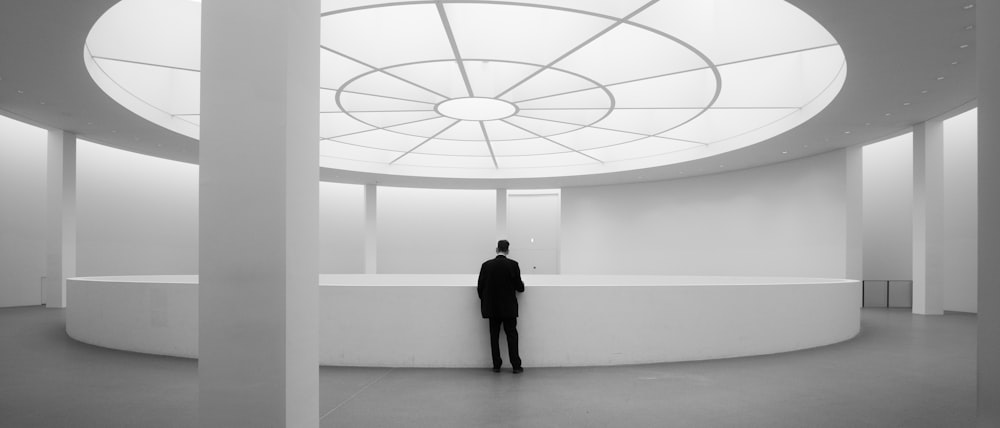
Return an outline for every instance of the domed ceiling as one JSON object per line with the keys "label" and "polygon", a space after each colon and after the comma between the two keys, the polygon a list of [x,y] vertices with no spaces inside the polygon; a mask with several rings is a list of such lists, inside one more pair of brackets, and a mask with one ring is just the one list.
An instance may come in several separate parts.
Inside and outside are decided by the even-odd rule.
{"label": "domed ceiling", "polygon": [[[320,165],[331,169],[404,176],[452,178],[537,178],[588,175],[657,167],[712,156],[763,141],[802,124],[829,104],[842,88],[847,72],[843,50],[823,26],[787,2],[775,0],[708,0],[370,1],[323,1],[318,49],[321,65],[320,98]],[[200,3],[189,0],[123,0],[98,20],[87,39],[84,55],[92,79],[115,100],[146,119],[196,139],[199,122]]]}

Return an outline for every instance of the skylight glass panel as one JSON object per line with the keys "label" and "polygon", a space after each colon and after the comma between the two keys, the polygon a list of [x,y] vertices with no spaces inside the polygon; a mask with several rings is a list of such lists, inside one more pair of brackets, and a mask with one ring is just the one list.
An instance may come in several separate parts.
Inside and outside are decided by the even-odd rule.
{"label": "skylight glass panel", "polygon": [[570,73],[554,68],[546,68],[526,81],[505,94],[500,98],[513,102],[521,102],[549,96],[562,94],[575,91],[586,90],[600,87],[600,83],[588,79],[583,76]]}
{"label": "skylight glass panel", "polygon": [[334,141],[327,140],[320,143],[320,156],[334,158],[363,161],[379,164],[384,164],[390,162],[400,154],[395,152],[352,145]]}
{"label": "skylight glass panel", "polygon": [[547,6],[591,12],[616,18],[622,18],[634,12],[651,0],[616,0],[612,1],[604,0],[538,0],[533,3],[543,4]]}
{"label": "skylight glass panel", "polygon": [[173,74],[178,72],[171,69],[125,62],[98,59],[94,62],[119,86],[128,90],[132,95],[148,105],[167,113],[176,113],[171,110],[171,94]]}
{"label": "skylight glass panel", "polygon": [[548,136],[573,131],[581,128],[584,125],[579,125],[567,123],[556,122],[549,120],[545,120],[537,119],[521,115],[503,119],[507,123],[525,130],[540,136]]}
{"label": "skylight glass panel", "polygon": [[482,169],[491,170],[495,169],[492,158],[488,156],[473,157],[471,156],[458,156],[434,155],[415,153],[409,153],[393,165],[410,166],[415,166],[435,168],[452,168],[475,169]]}
{"label": "skylight glass panel", "polygon": [[443,117],[438,117],[431,119],[392,127],[387,129],[390,131],[429,138],[443,131],[448,127],[453,126],[458,122],[454,119]]}
{"label": "skylight glass panel", "polygon": [[682,126],[659,135],[666,137],[710,143],[714,143],[738,136],[744,133],[750,132],[782,119],[796,111],[792,109],[711,109],[690,122]]}
{"label": "skylight glass panel", "polygon": [[485,142],[481,140],[471,141],[432,139],[413,151],[414,153],[444,155],[475,156],[487,157],[490,156],[490,149]]}
{"label": "skylight glass panel", "polygon": [[348,113],[378,111],[385,112],[414,111],[433,112],[433,104],[413,102],[385,96],[378,96],[359,93],[347,92],[340,93],[340,103],[344,111]]}
{"label": "skylight glass panel", "polygon": [[386,150],[395,152],[397,157],[413,148],[425,141],[426,138],[407,135],[380,130],[372,130],[374,131],[343,136],[335,138],[336,141],[358,146],[376,149]]}
{"label": "skylight glass panel", "polygon": [[332,137],[362,131],[371,130],[376,128],[356,120],[342,113],[331,113],[327,114],[320,114],[320,138]]}
{"label": "skylight glass panel", "polygon": [[512,6],[496,4],[458,4],[446,3],[445,7],[454,33],[456,42],[463,58],[489,59],[497,58],[524,62],[541,66],[548,64],[614,23],[610,20],[577,13],[525,6]]}
{"label": "skylight glass panel", "polygon": [[430,59],[453,59],[451,48],[434,4],[417,4],[381,7],[325,16],[322,20],[321,35],[321,44],[335,51],[343,53],[362,62],[378,68]]}
{"label": "skylight glass panel", "polygon": [[138,62],[198,70],[200,66],[200,4],[188,1],[168,0],[123,1],[107,11],[100,19],[107,25],[95,25],[87,38],[87,44],[93,56],[127,60]]}
{"label": "skylight glass panel", "polygon": [[323,88],[334,89],[338,89],[349,80],[372,70],[371,68],[350,60],[340,55],[321,49],[319,54],[320,58],[320,86]]}
{"label": "skylight glass panel", "polygon": [[493,148],[495,156],[519,156],[545,154],[562,153],[571,151],[571,150],[543,138],[533,138],[531,139],[499,141],[493,143]]}
{"label": "skylight glass panel", "polygon": [[574,132],[552,136],[552,139],[570,148],[577,150],[586,150],[594,148],[616,145],[642,138],[643,136],[635,134],[588,127]]}
{"label": "skylight glass panel", "polygon": [[503,121],[485,121],[484,124],[491,140],[498,141],[535,138],[536,135]]}
{"label": "skylight glass panel", "polygon": [[701,109],[616,109],[606,118],[600,122],[597,126],[618,130],[629,131],[642,134],[654,135],[677,126],[689,120],[701,112]]}
{"label": "skylight glass panel", "polygon": [[477,97],[495,97],[500,93],[537,70],[538,66],[527,65],[495,60],[465,60],[463,63],[471,85]]}
{"label": "skylight glass panel", "polygon": [[703,145],[680,141],[657,138],[645,138],[629,143],[584,151],[588,154],[608,162],[614,162],[646,158],[678,152],[691,149],[696,149],[704,147]]}
{"label": "skylight glass panel", "polygon": [[631,25],[620,25],[568,56],[557,64],[562,69],[583,74],[603,84],[614,83],[706,66],[706,62],[693,51],[666,36]]}
{"label": "skylight glass panel", "polygon": [[616,108],[646,108],[667,107],[692,108],[708,106],[711,102],[718,86],[714,73],[709,69],[703,69],[648,79],[639,80],[623,84],[608,87],[615,97]]}
{"label": "skylight glass panel", "polygon": [[600,162],[576,152],[561,153],[527,156],[510,156],[497,158],[498,165],[502,168],[536,168],[557,167],[579,165],[588,165],[599,164]]}
{"label": "skylight glass panel", "polygon": [[785,1],[777,0],[760,0],[756,1],[738,0],[673,0],[658,2],[635,17],[633,21],[671,34],[687,42],[705,54],[716,64],[724,63],[835,43],[833,37],[809,16]]}
{"label": "skylight glass panel", "polygon": [[[416,102],[428,103],[432,105],[444,100],[446,98],[427,86],[427,78],[422,82],[411,80],[402,75],[398,74],[399,68],[383,72],[369,72],[358,76],[337,88],[344,91],[383,96]],[[416,77],[421,78],[422,74]]]}
{"label": "skylight glass panel", "polygon": [[465,97],[469,96],[457,63],[452,60],[441,60],[437,61],[395,67],[387,71],[410,81],[427,91],[431,91],[448,98]]}
{"label": "skylight glass panel", "polygon": [[361,121],[376,127],[391,128],[400,125],[414,123],[421,121],[433,119],[438,117],[436,113],[432,111],[403,111],[399,112],[373,112],[369,113],[363,112],[353,112],[351,115]]}
{"label": "skylight glass panel", "polygon": [[469,141],[484,141],[484,135],[478,121],[459,121],[458,123],[439,134],[436,138]]}
{"label": "skylight glass panel", "polygon": [[525,101],[517,103],[518,107],[523,111],[539,109],[554,109],[565,110],[585,108],[599,110],[606,110],[612,108],[612,101],[610,93],[602,88],[598,88],[588,90],[573,92],[565,94],[549,96],[535,99],[530,101]]}
{"label": "skylight glass panel", "polygon": [[725,83],[715,106],[738,107],[801,107],[822,91],[836,76],[839,67],[843,60],[839,49],[833,47],[799,52],[721,66],[719,70]]}
{"label": "skylight glass panel", "polygon": [[552,109],[548,110],[520,110],[517,116],[551,121],[568,123],[583,126],[590,125],[604,117],[608,110],[602,109],[597,110],[589,109]]}

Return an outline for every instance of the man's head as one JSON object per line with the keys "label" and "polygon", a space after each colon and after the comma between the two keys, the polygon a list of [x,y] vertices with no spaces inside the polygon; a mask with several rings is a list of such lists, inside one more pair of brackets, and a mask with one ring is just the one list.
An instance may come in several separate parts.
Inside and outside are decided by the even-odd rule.
{"label": "man's head", "polygon": [[506,240],[499,240],[497,244],[496,252],[498,253],[507,254],[509,251],[509,242]]}

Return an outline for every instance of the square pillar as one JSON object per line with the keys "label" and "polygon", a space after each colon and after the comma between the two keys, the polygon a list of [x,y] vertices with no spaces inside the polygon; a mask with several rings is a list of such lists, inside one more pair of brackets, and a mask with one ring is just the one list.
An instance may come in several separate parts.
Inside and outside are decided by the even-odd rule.
{"label": "square pillar", "polygon": [[46,244],[46,273],[44,289],[44,304],[50,308],[66,308],[66,278],[76,277],[76,239],[77,231],[76,208],[76,135],[62,130],[49,130],[48,135],[47,158]]}
{"label": "square pillar", "polygon": [[319,58],[319,0],[214,0],[202,2],[202,51],[199,234],[199,425],[205,427],[318,427],[318,220],[319,168],[318,164]]}
{"label": "square pillar", "polygon": [[508,197],[508,193],[507,189],[496,189],[496,234],[497,240],[506,239],[508,238],[507,234],[508,230],[508,212],[507,207]]}
{"label": "square pillar", "polygon": [[846,162],[845,191],[846,227],[845,279],[863,280],[863,243],[864,239],[863,220],[863,146],[857,145],[845,149]]}
{"label": "square pillar", "polygon": [[365,274],[377,274],[377,184],[365,184],[364,193],[365,233]]}
{"label": "square pillar", "polygon": [[927,121],[914,126],[913,139],[913,172],[914,176],[913,215],[913,257],[913,313],[928,315],[943,315],[944,291],[944,198],[943,123],[939,121]]}
{"label": "square pillar", "polygon": [[977,352],[978,408],[977,427],[1000,427],[1000,339],[1000,245],[1000,194],[997,190],[1000,182],[1000,124],[1000,68],[1000,1],[981,1],[976,3],[976,48],[979,97],[978,102],[978,300],[978,347]]}

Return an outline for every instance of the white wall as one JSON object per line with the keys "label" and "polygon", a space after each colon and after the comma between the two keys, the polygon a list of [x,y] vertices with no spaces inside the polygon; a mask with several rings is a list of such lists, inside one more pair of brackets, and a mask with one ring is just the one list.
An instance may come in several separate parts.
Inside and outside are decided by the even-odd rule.
{"label": "white wall", "polygon": [[863,250],[863,278],[867,280],[912,280],[912,218],[913,196],[913,164],[912,133],[903,135],[868,145],[863,148],[863,227],[864,231]]}
{"label": "white wall", "polygon": [[40,278],[45,275],[45,222],[46,150],[47,134],[45,130],[0,116],[0,307],[32,305],[41,305],[40,288]]}
{"label": "white wall", "polygon": [[977,205],[977,109],[973,109],[960,115],[944,121],[944,196],[945,200],[944,215],[944,243],[945,247],[944,274],[944,309],[952,311],[977,312],[978,248]]}
{"label": "white wall", "polygon": [[608,186],[562,189],[562,274],[628,274],[754,275],[840,277],[845,276],[846,232],[845,197],[845,152],[840,151],[757,168],[679,180]]}
{"label": "white wall", "polygon": [[193,274],[198,272],[198,166],[132,153],[80,140],[78,144],[77,194],[78,206],[78,258],[77,275],[84,276],[147,274]]}
{"label": "white wall", "polygon": [[496,198],[494,190],[415,189],[409,188],[379,187],[377,199],[378,247],[378,273],[478,273],[481,262],[494,256],[496,225]]}
{"label": "white wall", "polygon": [[319,263],[320,273],[333,274],[364,273],[365,237],[364,186],[360,185],[320,182],[320,219],[319,232],[320,258]]}

